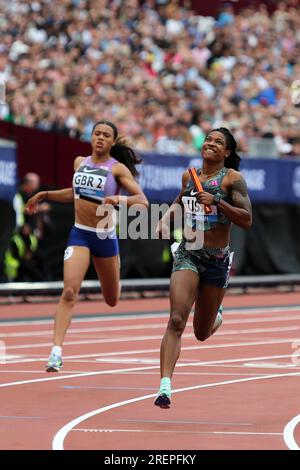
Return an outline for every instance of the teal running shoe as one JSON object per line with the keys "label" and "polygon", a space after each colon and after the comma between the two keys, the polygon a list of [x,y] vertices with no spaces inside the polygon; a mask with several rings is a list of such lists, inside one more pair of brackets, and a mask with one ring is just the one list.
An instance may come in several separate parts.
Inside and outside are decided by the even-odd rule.
{"label": "teal running shoe", "polygon": [[63,365],[62,358],[61,356],[55,354],[51,354],[49,358],[48,364],[47,364],[46,368],[46,372],[59,372]]}
{"label": "teal running shoe", "polygon": [[223,308],[221,304],[218,310],[214,324],[212,329],[212,333],[210,334],[214,334],[221,325],[223,321]]}

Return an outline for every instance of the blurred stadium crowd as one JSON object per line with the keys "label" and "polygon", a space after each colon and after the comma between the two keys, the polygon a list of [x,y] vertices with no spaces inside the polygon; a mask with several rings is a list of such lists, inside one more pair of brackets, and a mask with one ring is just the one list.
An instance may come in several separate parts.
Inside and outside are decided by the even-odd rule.
{"label": "blurred stadium crowd", "polygon": [[192,11],[189,1],[166,0],[51,0],[0,0],[0,81],[5,82],[7,106],[1,106],[2,119],[18,124],[58,132],[88,141],[94,122],[103,117],[117,122],[120,131],[130,137],[136,148],[142,151],[155,151],[159,153],[194,154],[200,150],[205,133],[214,126],[227,125],[235,134],[242,153],[249,152],[249,140],[254,137],[273,137],[279,155],[300,155],[300,134],[299,129],[300,107],[291,101],[291,84],[300,78],[300,15],[295,2],[279,1],[276,9],[271,15],[263,4],[257,9],[250,6],[236,14],[226,5],[216,18],[201,16]]}

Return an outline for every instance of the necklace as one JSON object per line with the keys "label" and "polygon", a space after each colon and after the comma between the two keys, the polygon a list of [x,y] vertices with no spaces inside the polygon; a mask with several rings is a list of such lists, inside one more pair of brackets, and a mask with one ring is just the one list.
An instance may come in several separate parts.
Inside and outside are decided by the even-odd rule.
{"label": "necklace", "polygon": [[211,174],[207,174],[203,173],[203,169],[201,167],[200,171],[200,175],[207,179],[212,177],[218,174],[221,170],[221,169],[218,170]]}

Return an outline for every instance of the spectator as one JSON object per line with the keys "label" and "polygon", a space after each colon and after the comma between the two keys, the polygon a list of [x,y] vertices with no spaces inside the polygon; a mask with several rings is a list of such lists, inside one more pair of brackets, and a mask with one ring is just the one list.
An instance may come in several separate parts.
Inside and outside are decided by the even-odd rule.
{"label": "spectator", "polygon": [[6,252],[4,258],[4,262],[7,280],[16,281],[36,281],[48,279],[47,262],[43,254],[43,250],[39,249],[39,242],[44,238],[46,230],[51,229],[51,220],[49,215],[51,208],[49,202],[44,202],[39,205],[36,214],[29,215],[24,212],[25,205],[30,198],[40,190],[41,185],[39,175],[35,173],[31,172],[25,175],[21,184],[13,200],[13,204],[16,216],[15,231],[11,240],[10,247]]}
{"label": "spectator", "polygon": [[184,141],[178,133],[178,127],[174,123],[170,123],[165,126],[165,133],[159,137],[155,145],[155,150],[159,153],[177,154],[178,155],[186,153],[186,145]]}
{"label": "spectator", "polygon": [[[280,131],[287,115],[299,123],[300,109],[291,99],[291,86],[300,76],[299,54],[300,50],[300,16],[295,6],[297,2],[285,1],[274,3],[275,11],[271,14],[262,3],[258,8],[250,5],[235,15],[231,6],[226,4],[216,19],[197,16],[189,9],[190,2],[179,2],[175,0],[123,0],[59,0],[14,1],[0,3],[1,30],[0,35],[0,76],[6,83],[7,106],[1,117],[18,124],[50,130],[86,140],[90,137],[91,123],[97,121],[99,110],[105,109],[106,118],[119,121],[122,132],[146,150],[165,147],[164,138],[158,142],[166,122],[178,123],[174,143],[165,145],[170,149],[180,148],[181,153],[190,153],[190,139],[196,152],[200,150],[202,137],[193,126],[207,120],[211,126],[228,124],[233,120],[238,123],[236,129],[241,147],[246,150],[254,128],[258,138],[263,122],[273,122],[271,132],[281,140]],[[190,112],[189,120],[185,124],[191,135],[189,139],[181,136],[180,114]],[[295,137],[295,128],[289,127],[285,132],[284,143]],[[283,155],[287,153],[288,146],[283,146]]]}
{"label": "spectator", "polygon": [[13,282],[24,281],[43,281],[45,278],[38,259],[35,255],[39,241],[32,231],[31,226],[26,222],[22,227],[20,227],[12,237],[9,249],[6,252],[4,258],[4,270],[8,281]]}
{"label": "spectator", "polygon": [[292,139],[291,138],[291,143],[292,147],[291,151],[289,155],[298,157],[299,159],[300,157],[300,137]]}
{"label": "spectator", "polygon": [[25,205],[32,195],[39,191],[40,185],[40,177],[35,173],[27,173],[24,178],[20,186],[18,191],[15,196],[13,201],[14,207],[16,214],[16,227],[19,228],[25,224],[25,220],[29,221],[28,220],[28,216],[24,212]]}
{"label": "spectator", "polygon": [[38,174],[31,172],[25,175],[17,193],[16,194],[13,203],[16,214],[16,229],[19,229],[26,223],[30,225],[32,230],[39,240],[42,238],[45,228],[51,224],[49,216],[50,207],[49,203],[45,202],[39,205],[37,213],[32,215],[25,214],[24,211],[25,205],[32,196],[40,190],[40,178]]}

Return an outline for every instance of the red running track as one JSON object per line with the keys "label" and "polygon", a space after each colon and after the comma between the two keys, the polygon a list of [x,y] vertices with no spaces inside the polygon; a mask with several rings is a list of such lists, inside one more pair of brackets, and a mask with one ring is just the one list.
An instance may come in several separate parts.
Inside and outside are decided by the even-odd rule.
{"label": "red running track", "polygon": [[182,352],[174,374],[172,404],[170,410],[162,410],[153,405],[159,382],[159,346],[168,318],[168,299],[122,300],[114,310],[100,302],[80,302],[76,307],[74,320],[66,338],[64,349],[64,367],[59,374],[45,374],[44,367],[51,345],[54,304],[0,306],[0,336],[2,352],[6,352],[5,363],[0,364],[0,449],[45,449],[150,450],[273,449],[279,450],[300,448],[300,405],[299,398],[300,370],[300,305],[298,293],[277,293],[271,294],[227,296],[224,303],[224,323],[214,336],[201,344],[194,338],[190,319],[182,341]]}

